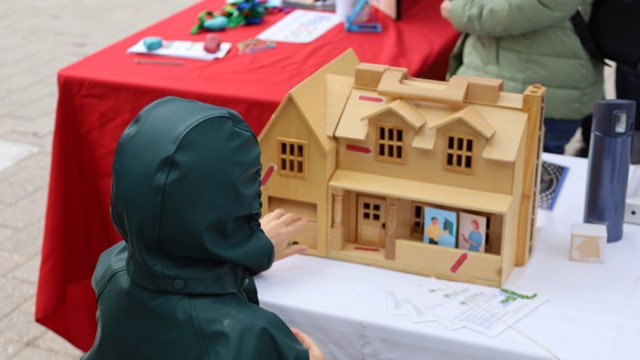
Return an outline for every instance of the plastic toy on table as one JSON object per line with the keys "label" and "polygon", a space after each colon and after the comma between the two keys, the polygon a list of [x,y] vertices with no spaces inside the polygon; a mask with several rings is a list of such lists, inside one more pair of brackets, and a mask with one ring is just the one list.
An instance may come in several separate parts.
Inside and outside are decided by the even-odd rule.
{"label": "plastic toy on table", "polygon": [[244,25],[261,24],[266,11],[266,2],[259,0],[240,0],[230,2],[224,5],[221,10],[216,12],[212,11],[204,11],[199,14],[198,23],[191,29],[191,34],[195,35],[202,30],[217,31],[221,31],[227,28],[234,28],[238,26]]}
{"label": "plastic toy on table", "polygon": [[[369,0],[359,0],[349,16],[348,15],[345,21],[345,30],[349,32],[378,32],[382,31],[381,25],[375,21],[375,13],[370,9]],[[365,14],[369,21],[363,22],[357,21]],[[363,13],[364,10],[368,13]]]}

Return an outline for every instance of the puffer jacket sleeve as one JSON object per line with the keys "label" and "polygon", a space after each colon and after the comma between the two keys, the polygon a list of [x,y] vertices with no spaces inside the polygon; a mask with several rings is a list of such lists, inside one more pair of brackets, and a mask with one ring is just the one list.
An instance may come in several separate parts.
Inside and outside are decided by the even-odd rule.
{"label": "puffer jacket sleeve", "polygon": [[555,24],[566,22],[580,5],[591,1],[577,0],[452,0],[449,12],[451,22],[457,31],[482,36],[490,36],[497,37],[517,35],[546,28]]}

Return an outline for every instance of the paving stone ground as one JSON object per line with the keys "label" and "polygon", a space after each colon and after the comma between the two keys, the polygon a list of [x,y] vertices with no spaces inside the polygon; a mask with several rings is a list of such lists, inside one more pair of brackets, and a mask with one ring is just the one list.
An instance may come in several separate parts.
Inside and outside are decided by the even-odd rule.
{"label": "paving stone ground", "polygon": [[66,341],[34,321],[34,301],[40,258],[57,94],[57,74],[58,70],[132,33],[148,26],[196,2],[196,0],[124,0],[96,1],[49,0],[45,1],[3,1],[0,19],[0,36],[2,43],[0,54],[0,359],[24,360],[60,360],[77,359],[82,353]]}

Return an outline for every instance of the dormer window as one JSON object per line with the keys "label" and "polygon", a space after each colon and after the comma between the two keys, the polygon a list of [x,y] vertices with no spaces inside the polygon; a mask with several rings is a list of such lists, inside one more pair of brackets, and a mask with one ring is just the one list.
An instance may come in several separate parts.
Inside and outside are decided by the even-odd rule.
{"label": "dormer window", "polygon": [[445,168],[454,171],[470,173],[472,172],[474,163],[473,158],[474,138],[468,134],[449,134],[447,137],[447,147],[445,153]]}
{"label": "dormer window", "polygon": [[405,132],[403,127],[397,125],[385,124],[377,124],[376,155],[376,159],[382,161],[398,163],[405,163]]}
{"label": "dormer window", "polygon": [[278,138],[278,145],[279,150],[278,159],[279,166],[278,171],[280,175],[304,178],[306,177],[306,165],[307,143],[304,141]]}

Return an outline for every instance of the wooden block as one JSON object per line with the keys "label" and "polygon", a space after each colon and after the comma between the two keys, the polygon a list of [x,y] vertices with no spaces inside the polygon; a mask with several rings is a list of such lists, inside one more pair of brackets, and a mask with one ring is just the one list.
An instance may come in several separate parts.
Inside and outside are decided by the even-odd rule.
{"label": "wooden block", "polygon": [[603,263],[604,261],[604,254],[607,241],[607,232],[606,225],[598,224],[579,223],[572,225],[570,255],[570,259],[576,261]]}

